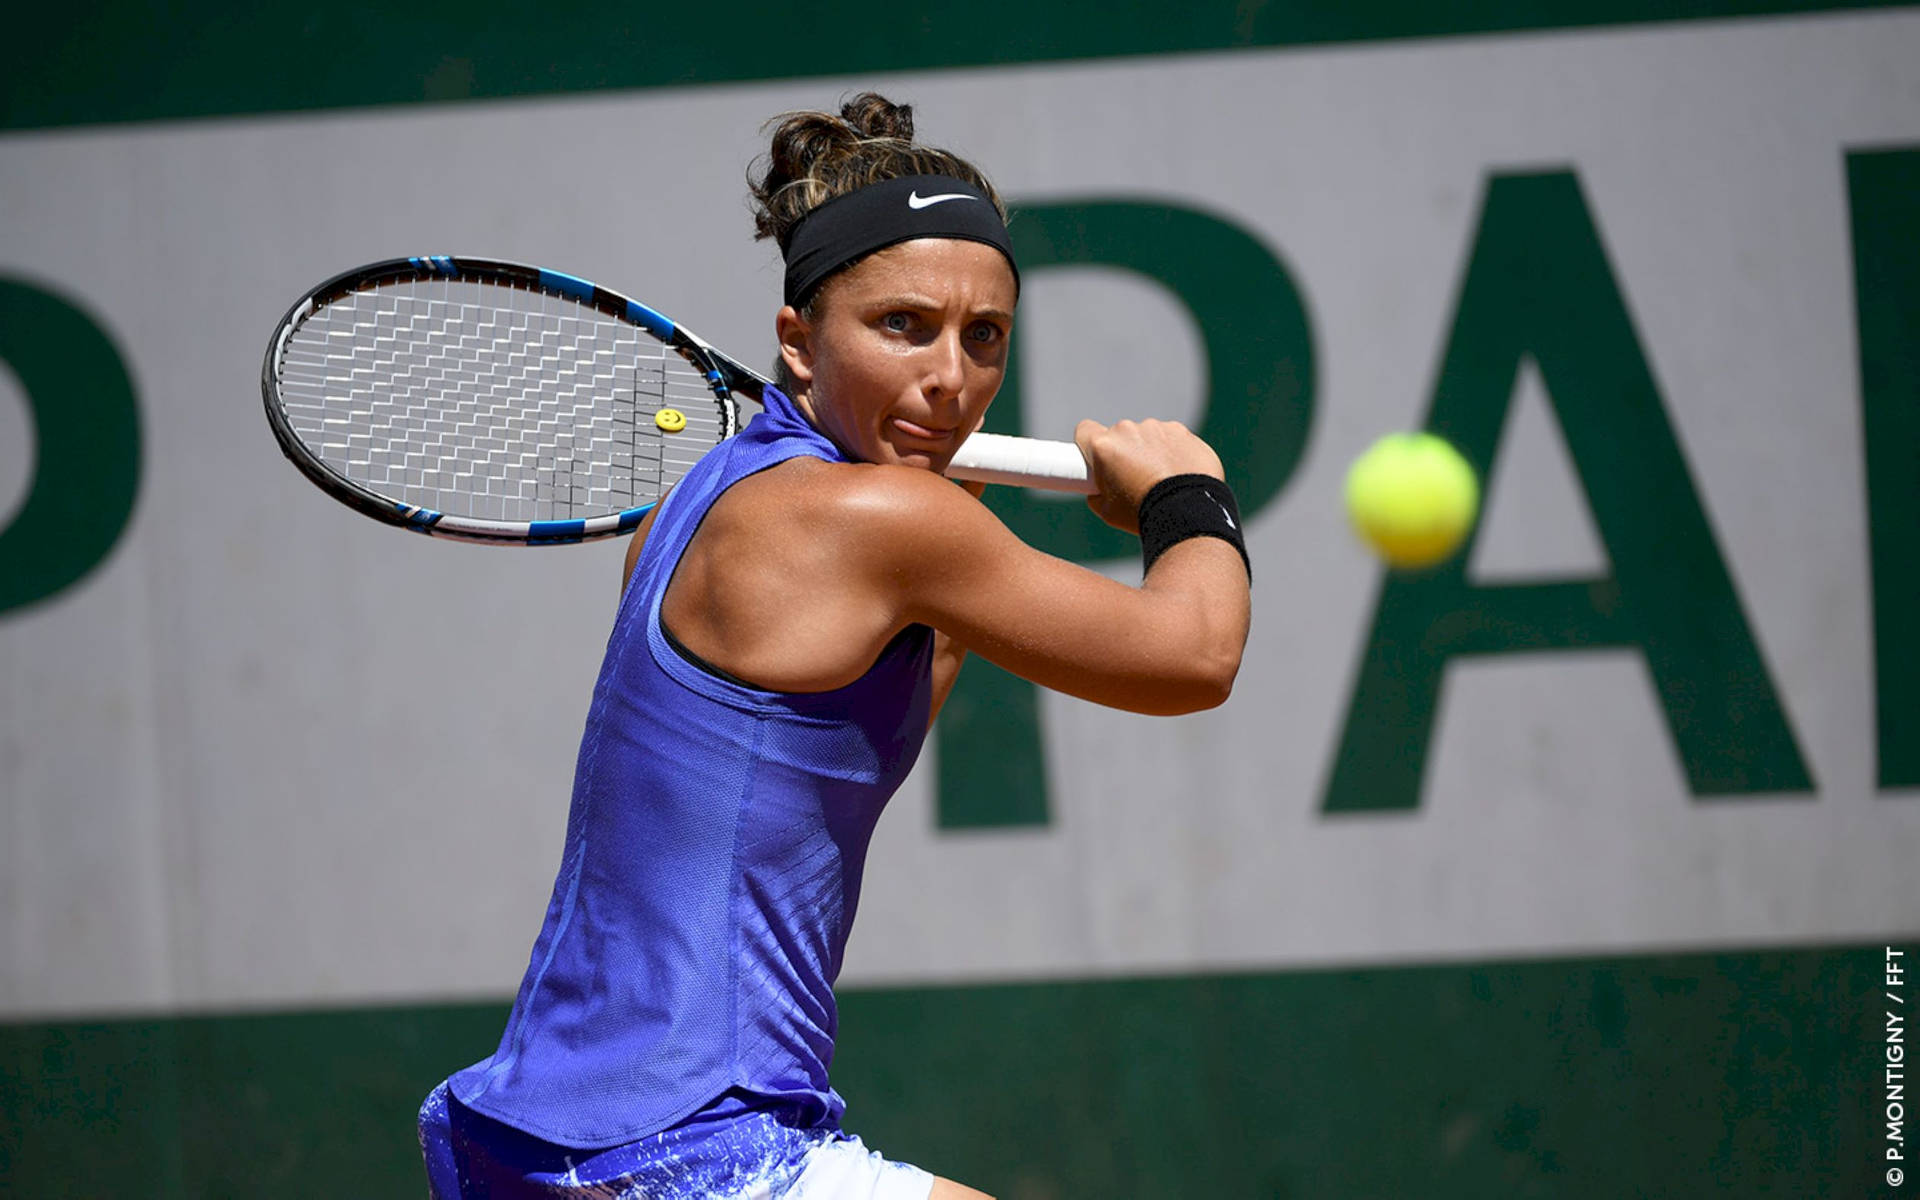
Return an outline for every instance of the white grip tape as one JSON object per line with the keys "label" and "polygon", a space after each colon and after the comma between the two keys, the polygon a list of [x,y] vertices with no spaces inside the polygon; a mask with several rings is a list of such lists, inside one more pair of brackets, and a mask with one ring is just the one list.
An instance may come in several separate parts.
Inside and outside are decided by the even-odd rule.
{"label": "white grip tape", "polygon": [[952,459],[946,474],[960,480],[1090,494],[1096,491],[1088,479],[1087,464],[1076,444],[981,433],[972,434]]}

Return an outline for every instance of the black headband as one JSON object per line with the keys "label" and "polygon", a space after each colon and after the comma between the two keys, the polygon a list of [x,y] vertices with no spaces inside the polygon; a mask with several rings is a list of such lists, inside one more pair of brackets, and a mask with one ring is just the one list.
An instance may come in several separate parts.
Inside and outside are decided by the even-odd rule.
{"label": "black headband", "polygon": [[948,176],[921,175],[883,181],[828,201],[802,219],[781,245],[786,262],[784,302],[798,308],[828,276],[870,253],[905,241],[922,238],[947,238],[979,242],[994,247],[1005,256],[1018,284],[1018,273],[1006,227],[991,200],[978,187]]}

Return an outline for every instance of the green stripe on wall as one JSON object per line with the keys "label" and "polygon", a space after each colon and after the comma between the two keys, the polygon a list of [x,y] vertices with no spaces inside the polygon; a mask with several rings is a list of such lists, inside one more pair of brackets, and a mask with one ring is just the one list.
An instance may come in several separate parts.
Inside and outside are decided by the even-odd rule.
{"label": "green stripe on wall", "polygon": [[862,0],[827,0],[805,5],[760,0],[728,6],[721,21],[708,6],[419,2],[407,5],[236,5],[220,0],[110,0],[95,4],[34,4],[8,16],[0,42],[0,128],[12,129],[588,91],[1267,47],[1294,46],[1903,7],[1871,0],[1486,0],[1444,4],[1415,0],[1353,0],[1347,4],[1210,0],[1173,4],[1126,0],[1054,0],[1011,19],[975,5],[921,5],[904,12],[880,10]]}
{"label": "green stripe on wall", "polygon": [[[1148,1197],[1388,1197],[1865,1196],[1881,1176],[1882,946],[1033,985],[850,992],[845,998],[836,1083],[850,1102],[849,1125],[876,1147],[1012,1200]],[[445,1072],[490,1052],[506,1012],[500,1004],[282,1015],[0,1026],[0,1192],[26,1196],[418,1197],[424,1189],[411,1127],[416,1103]]]}

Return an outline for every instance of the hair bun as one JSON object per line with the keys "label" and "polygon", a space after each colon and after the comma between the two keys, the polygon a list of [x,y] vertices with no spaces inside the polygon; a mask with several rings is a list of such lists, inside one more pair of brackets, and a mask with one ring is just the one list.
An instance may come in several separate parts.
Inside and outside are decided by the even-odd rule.
{"label": "hair bun", "polygon": [[982,189],[1005,221],[1005,207],[987,179],[975,166],[947,151],[915,144],[912,106],[893,103],[875,92],[862,92],[843,102],[837,114],[813,110],[788,112],[770,120],[771,136],[767,152],[748,170],[756,237],[775,239],[784,249],[793,228],[815,208],[836,197],[883,180],[916,175],[949,175]]}
{"label": "hair bun", "polygon": [[913,114],[911,105],[896,105],[874,92],[862,92],[844,103],[840,111],[841,118],[863,138],[891,138],[910,143],[914,136]]}

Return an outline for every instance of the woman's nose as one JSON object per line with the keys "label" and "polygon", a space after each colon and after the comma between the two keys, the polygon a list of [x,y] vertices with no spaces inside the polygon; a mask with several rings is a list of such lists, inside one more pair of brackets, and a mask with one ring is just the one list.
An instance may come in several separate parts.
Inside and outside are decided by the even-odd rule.
{"label": "woman's nose", "polygon": [[930,397],[955,398],[961,393],[964,383],[965,354],[957,331],[945,331],[929,345],[929,359],[927,371],[926,390]]}

